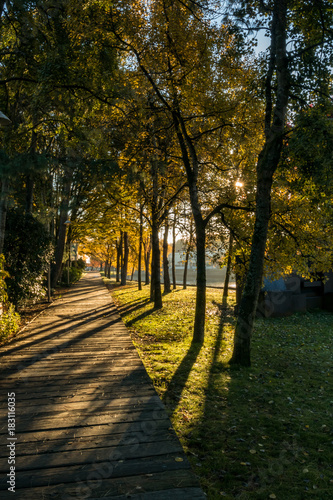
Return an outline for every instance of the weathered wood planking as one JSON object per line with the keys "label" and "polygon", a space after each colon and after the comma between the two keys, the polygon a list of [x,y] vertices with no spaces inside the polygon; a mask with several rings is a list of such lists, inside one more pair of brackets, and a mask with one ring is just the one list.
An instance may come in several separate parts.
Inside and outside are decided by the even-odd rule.
{"label": "weathered wood planking", "polygon": [[[20,335],[0,349],[1,363],[0,402],[0,438],[2,445],[0,452],[0,499],[15,498],[24,500],[49,499],[67,500],[76,498],[124,500],[130,498],[141,500],[203,500],[205,497],[176,436],[163,406],[155,391],[126,329],[119,316],[98,274],[89,273],[74,287],[28,325]],[[7,416],[7,392],[16,392],[16,488],[15,495],[7,490],[8,454],[6,445],[8,433]]]}

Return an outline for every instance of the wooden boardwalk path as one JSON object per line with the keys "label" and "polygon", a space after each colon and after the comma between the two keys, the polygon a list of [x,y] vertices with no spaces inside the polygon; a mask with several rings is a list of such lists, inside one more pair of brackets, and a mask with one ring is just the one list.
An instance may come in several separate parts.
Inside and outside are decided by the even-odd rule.
{"label": "wooden boardwalk path", "polygon": [[[154,389],[128,333],[98,273],[87,273],[84,278],[28,325],[18,337],[0,349],[1,363],[0,390],[1,405],[0,418],[0,464],[1,470],[0,499],[12,498],[26,500],[82,499],[143,500],[203,500],[205,497],[176,436],[162,404]],[[10,437],[8,427],[8,393],[15,393],[15,435]],[[15,493],[8,491],[10,466],[7,460],[15,455]]]}

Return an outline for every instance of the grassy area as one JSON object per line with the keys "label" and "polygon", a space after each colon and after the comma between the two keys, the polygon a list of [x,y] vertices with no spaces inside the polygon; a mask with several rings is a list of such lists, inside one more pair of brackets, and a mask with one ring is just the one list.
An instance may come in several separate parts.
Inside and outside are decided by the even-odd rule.
{"label": "grassy area", "polygon": [[155,387],[165,404],[177,433],[209,499],[265,499],[298,500],[312,498],[320,500],[331,499],[333,495],[333,398],[332,374],[333,370],[332,348],[333,314],[320,312],[277,319],[257,320],[253,337],[252,360],[252,368],[235,368],[228,365],[232,347],[232,338],[235,320],[230,310],[220,314],[221,291],[208,289],[206,341],[201,348],[191,347],[195,289],[191,288],[185,291],[179,289],[164,297],[164,308],[155,312],[148,300],[148,286],[139,292],[134,285],[113,288],[112,294],[127,325]]}

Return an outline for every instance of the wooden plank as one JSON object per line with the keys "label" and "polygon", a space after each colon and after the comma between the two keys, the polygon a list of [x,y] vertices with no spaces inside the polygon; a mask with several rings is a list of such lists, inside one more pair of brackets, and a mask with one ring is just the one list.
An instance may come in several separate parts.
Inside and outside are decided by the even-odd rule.
{"label": "wooden plank", "polygon": [[[22,354],[9,355],[4,359],[2,361],[1,366],[5,366],[8,364],[13,364],[30,363],[38,360],[38,362],[51,360],[56,361],[70,361],[74,359],[80,361],[84,361],[87,352],[68,353],[67,351],[62,353],[40,353],[37,351],[35,356],[30,355],[26,356]],[[94,351],[94,355],[106,360],[124,356],[129,357],[139,357],[133,345],[129,347],[116,347],[112,348],[109,343],[107,353],[103,350],[98,351]]]}
{"label": "wooden plank", "polygon": [[110,392],[119,388],[134,387],[132,388],[139,387],[143,385],[147,388],[153,388],[152,382],[145,371],[141,370],[135,370],[135,372],[127,373],[121,373],[113,372],[107,376],[100,380],[89,379],[84,382],[84,377],[76,377],[75,381],[68,377],[61,385],[57,384],[57,380],[63,380],[59,377],[53,377],[49,379],[34,377],[33,382],[29,381],[29,379],[25,381],[20,381],[13,379],[8,382],[4,381],[0,383],[0,396],[7,400],[7,391],[12,385],[12,380],[16,383],[16,390],[18,395],[21,394],[30,393],[32,397],[31,389],[35,387],[36,389],[45,390],[48,394],[54,391],[58,392],[60,390],[65,392],[74,391],[76,388],[78,391],[93,390],[99,388],[105,391],[109,390]]}
{"label": "wooden plank", "polygon": [[[138,396],[107,399],[102,400],[91,399],[87,401],[73,401],[69,399],[65,402],[58,401],[50,402],[45,401],[44,404],[38,404],[30,402],[23,405],[16,404],[16,415],[19,416],[24,412],[24,418],[29,418],[29,414],[37,414],[41,415],[45,413],[59,413],[83,410],[91,412],[106,411],[116,411],[120,409],[132,408],[137,410],[142,409],[146,409],[150,407],[164,408],[160,398],[156,395],[138,398]],[[0,418],[3,416],[7,418],[8,410],[6,407],[0,411]]]}
{"label": "wooden plank", "polygon": [[[68,435],[64,438],[63,433],[58,435],[58,439],[50,438],[45,435],[43,440],[39,440],[35,439],[29,442],[25,441],[23,447],[20,435],[18,444],[20,461],[25,456],[49,453],[58,453],[64,451],[82,450],[114,447],[125,443],[132,444],[136,444],[167,441],[171,441],[178,442],[175,434],[169,427],[165,426],[164,429],[156,428],[151,432],[147,434],[142,431],[131,431],[131,429],[126,429],[121,433],[118,428],[117,432],[110,434],[110,429],[106,427],[104,435],[99,428],[93,435],[78,436],[73,432],[74,436],[71,439]],[[0,447],[0,457],[8,458],[8,450],[4,447]]]}
{"label": "wooden plank", "polygon": [[[78,428],[91,425],[98,425],[103,424],[116,425],[125,423],[132,424],[137,421],[143,427],[154,427],[157,420],[164,420],[168,419],[164,411],[157,411],[153,406],[150,410],[136,411],[124,409],[120,411],[110,412],[99,412],[99,415],[94,412],[90,413],[86,412],[78,412],[76,416],[74,412],[66,412],[58,413],[55,419],[53,414],[40,416],[39,414],[27,418],[21,417],[16,417],[16,430],[18,434],[46,429],[55,429]],[[1,434],[8,434],[8,428],[7,421],[3,420],[0,424],[0,428]]]}
{"label": "wooden plank", "polygon": [[141,368],[142,362],[138,359],[128,361],[124,360],[115,360],[111,363],[109,363],[104,367],[97,361],[86,366],[80,366],[76,368],[77,365],[66,367],[68,366],[59,367],[59,368],[51,366],[33,366],[24,368],[18,372],[17,369],[5,370],[3,372],[3,376],[7,378],[16,375],[27,377],[40,375],[44,372],[49,376],[66,374],[66,370],[72,374],[80,374],[88,371],[88,373],[104,374],[106,370],[110,371],[121,370],[127,370],[132,371],[134,366],[135,367]]}
{"label": "wooden plank", "polygon": [[[133,459],[102,462],[98,464],[87,463],[87,464],[68,467],[61,466],[48,469],[43,469],[43,474],[38,474],[38,471],[20,471],[16,479],[18,489],[52,485],[62,483],[77,483],[89,480],[89,475],[94,475],[98,470],[103,478],[108,476],[114,478],[124,477],[133,475],[134,470],[137,475],[171,471],[180,469],[184,470],[189,469],[189,464],[187,460],[181,462],[177,461],[179,454],[168,454],[168,456],[162,456],[139,458]],[[6,478],[0,477],[0,491],[6,489]],[[36,495],[35,499],[40,499]]]}
{"label": "wooden plank", "polygon": [[[26,489],[18,489],[16,494],[19,494],[21,499],[28,500],[34,500],[38,499],[49,500],[59,499],[64,500],[68,500],[88,498],[110,498],[114,499],[123,496],[130,498],[135,495],[172,490],[181,490],[191,492],[194,487],[197,495],[198,483],[197,477],[186,468],[181,468],[174,470],[168,469],[162,472],[155,472],[143,474],[127,475],[124,474],[119,477],[115,477],[114,473],[118,468],[109,463],[105,471],[101,468],[94,471],[89,471],[83,480],[79,479],[72,483],[63,483],[53,486],[30,487]],[[112,477],[103,477],[103,473],[107,475],[109,470],[112,470]],[[187,500],[192,500],[191,497],[182,497]]]}
{"label": "wooden plank", "polygon": [[[19,435],[19,443],[40,442],[63,439],[70,441],[81,437],[102,436],[110,435],[115,436],[120,435],[143,434],[146,436],[152,435],[153,436],[160,431],[164,435],[165,431],[174,432],[171,426],[170,420],[166,419],[157,420],[140,422],[141,421],[133,422],[129,426],[127,422],[112,423],[108,422],[100,424],[96,424],[79,427],[68,427],[56,429],[48,427],[44,429],[20,432]],[[9,433],[6,433],[4,440],[5,441]]]}
{"label": "wooden plank", "polygon": [[[104,375],[111,378],[112,373],[119,374],[119,375],[128,373],[129,374],[133,372],[133,367],[124,365],[120,365],[122,366],[117,366],[112,369],[112,367],[105,367],[104,370],[100,370],[97,372],[91,373],[86,373],[79,371],[75,374],[75,378],[86,377],[88,378],[86,379],[102,377]],[[16,373],[10,373],[6,378],[5,382],[8,383],[11,381],[18,380],[26,378],[37,380],[45,380],[45,375],[37,375],[37,372],[31,373],[23,373],[23,371]],[[46,376],[48,379],[57,380],[55,379],[61,380],[69,376],[64,372],[56,372]],[[145,371],[143,365],[138,364],[135,368],[136,371]],[[74,375],[71,371],[71,377],[74,377]]]}
{"label": "wooden plank", "polygon": [[[129,500],[129,498],[132,500],[206,500],[207,497],[203,494],[202,488],[191,487],[186,488],[175,488],[159,491],[148,492],[144,492],[136,494],[131,494],[130,497],[126,494],[127,495],[122,495],[103,497],[104,500]],[[97,500],[97,498],[91,498],[91,496],[89,500]]]}
{"label": "wooden plank", "polygon": [[[46,399],[61,401],[61,400],[66,401],[71,397],[75,401],[80,400],[85,401],[92,400],[97,397],[100,399],[111,399],[117,394],[122,394],[122,397],[126,397],[131,394],[141,397],[156,395],[156,393],[153,387],[146,384],[139,384],[135,386],[124,381],[124,383],[112,384],[112,391],[109,386],[104,387],[96,383],[94,387],[90,386],[86,387],[82,384],[83,388],[77,388],[76,384],[73,384],[69,387],[56,389],[51,386],[48,389],[43,386],[38,387],[34,386],[34,394],[24,388],[15,388],[16,399],[20,402],[29,403],[35,401],[43,400],[43,404]],[[7,392],[1,395],[0,402],[6,405],[8,397]]]}
{"label": "wooden plank", "polygon": [[139,366],[135,371],[130,372],[126,370],[108,372],[101,376],[85,374],[78,374],[77,376],[69,378],[65,374],[61,375],[45,376],[32,376],[28,377],[18,376],[16,377],[12,376],[1,382],[1,388],[5,391],[12,391],[16,386],[16,388],[43,387],[61,386],[65,385],[69,387],[78,384],[83,384],[87,385],[95,384],[99,385],[103,383],[105,387],[107,386],[112,387],[114,382],[115,383],[122,380],[132,384],[134,379],[138,379],[138,383],[143,382],[151,383],[151,382],[144,368]]}
{"label": "wooden plank", "polygon": [[[102,447],[98,447],[86,449],[48,453],[44,453],[36,455],[26,455],[23,457],[17,457],[16,462],[16,471],[19,476],[19,471],[28,470],[36,470],[40,471],[45,468],[50,468],[60,466],[68,466],[90,463],[96,463],[121,459],[124,460],[135,458],[154,457],[152,456],[166,455],[170,453],[182,453],[182,449],[178,440],[173,441],[169,440],[164,441],[159,441],[138,443],[127,445],[118,444],[117,446]],[[4,473],[8,473],[8,459],[7,458],[0,458],[0,472]]]}

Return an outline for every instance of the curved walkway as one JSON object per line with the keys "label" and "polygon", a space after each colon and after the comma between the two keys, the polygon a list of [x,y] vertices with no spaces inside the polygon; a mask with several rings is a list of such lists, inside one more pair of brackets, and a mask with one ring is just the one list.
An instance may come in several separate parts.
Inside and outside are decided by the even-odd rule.
{"label": "curved walkway", "polygon": [[[1,444],[0,451],[0,466],[1,470],[0,499],[11,498],[29,500],[79,499],[146,500],[201,500],[205,497],[173,430],[162,403],[155,391],[126,329],[98,273],[87,273],[78,283],[27,326],[23,332],[0,350],[1,362],[0,395],[1,402],[0,423]],[[8,422],[8,397],[12,414]]]}

